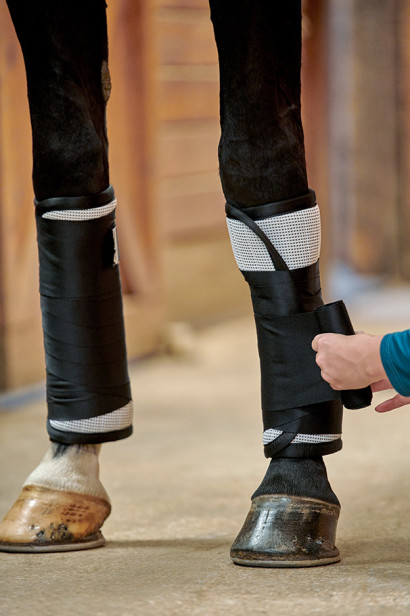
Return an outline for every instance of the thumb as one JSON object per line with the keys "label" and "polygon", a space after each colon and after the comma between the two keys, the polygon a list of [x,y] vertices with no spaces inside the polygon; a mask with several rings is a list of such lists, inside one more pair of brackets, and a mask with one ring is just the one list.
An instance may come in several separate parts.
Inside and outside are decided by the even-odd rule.
{"label": "thumb", "polygon": [[314,338],[311,345],[313,350],[316,352],[318,351],[318,346],[319,340],[325,335],[323,334],[319,334],[314,337]]}
{"label": "thumb", "polygon": [[371,386],[373,392],[377,392],[386,390],[387,389],[393,389],[392,385],[388,379],[383,379],[373,383]]}

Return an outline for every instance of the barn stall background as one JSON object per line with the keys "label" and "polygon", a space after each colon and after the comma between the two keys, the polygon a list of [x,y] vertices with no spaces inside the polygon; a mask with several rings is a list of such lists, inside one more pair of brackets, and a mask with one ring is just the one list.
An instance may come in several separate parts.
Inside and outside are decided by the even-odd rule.
{"label": "barn stall background", "polygon": [[[130,357],[139,357],[160,350],[169,324],[181,321],[198,326],[249,311],[248,291],[237,271],[226,232],[223,197],[218,179],[217,146],[219,135],[217,58],[206,0],[119,0],[109,3],[110,68],[114,87],[108,109],[111,177],[119,202],[118,220],[128,348]],[[405,284],[410,277],[410,162],[409,158],[410,116],[410,2],[403,0],[346,0],[312,0],[304,2],[303,101],[310,184],[316,190],[323,217],[322,271],[331,283],[341,268],[365,282],[368,277]],[[31,179],[31,139],[22,57],[4,0],[0,9],[0,389],[7,389],[43,380],[44,368],[38,292],[38,272]]]}

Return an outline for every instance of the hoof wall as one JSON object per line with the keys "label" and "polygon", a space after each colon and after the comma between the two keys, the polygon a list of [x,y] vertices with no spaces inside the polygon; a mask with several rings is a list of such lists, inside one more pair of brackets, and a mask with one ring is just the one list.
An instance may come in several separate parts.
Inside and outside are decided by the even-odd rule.
{"label": "hoof wall", "polygon": [[44,488],[37,486],[25,486],[17,500],[13,506],[0,524],[0,551],[25,553],[70,551],[96,548],[104,545],[105,541],[100,529],[111,510],[110,503],[105,500],[87,495]]}
{"label": "hoof wall", "polygon": [[340,507],[319,500],[285,495],[265,495],[254,499],[249,513],[242,528],[231,549],[231,558],[234,563],[242,566],[265,567],[302,567],[332,564],[340,560],[339,552],[334,543]]}
{"label": "hoof wall", "polygon": [[105,540],[102,534],[99,532],[76,542],[62,542],[60,543],[56,542],[42,543],[36,542],[24,544],[25,543],[20,543],[0,542],[0,551],[12,553],[47,553],[56,552],[75,551],[95,548],[105,546]]}

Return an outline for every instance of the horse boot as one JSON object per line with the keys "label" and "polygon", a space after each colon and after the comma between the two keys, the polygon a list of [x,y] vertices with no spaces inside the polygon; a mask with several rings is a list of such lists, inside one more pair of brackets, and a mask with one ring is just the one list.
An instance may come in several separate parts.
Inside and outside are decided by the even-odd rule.
{"label": "horse boot", "polygon": [[[336,562],[341,558],[335,544],[336,527],[341,506],[328,482],[322,456],[339,451],[342,446],[341,436],[342,414],[341,393],[333,390],[321,377],[311,345],[314,336],[323,331],[353,332],[343,302],[323,305],[319,278],[320,214],[314,192],[302,196],[270,204],[240,209],[230,203],[226,204],[227,222],[233,250],[238,266],[250,287],[257,333],[261,372],[261,384],[265,456],[272,459],[264,480],[252,497],[251,509],[239,534],[232,545],[231,556],[234,563],[241,565],[267,567],[291,567],[324,565]],[[370,404],[371,395],[367,389],[363,392],[353,392],[353,400],[345,393],[344,403],[354,409]]]}
{"label": "horse boot", "polygon": [[36,203],[37,235],[39,251],[41,304],[46,360],[48,417],[47,428],[52,444],[44,459],[26,480],[22,492],[0,526],[0,551],[19,552],[45,552],[74,550],[98,547],[105,543],[100,529],[111,510],[110,501],[98,477],[98,455],[101,443],[125,438],[132,433],[132,404],[127,365],[115,220],[116,201],[111,187],[101,193],[80,197],[52,198]]}

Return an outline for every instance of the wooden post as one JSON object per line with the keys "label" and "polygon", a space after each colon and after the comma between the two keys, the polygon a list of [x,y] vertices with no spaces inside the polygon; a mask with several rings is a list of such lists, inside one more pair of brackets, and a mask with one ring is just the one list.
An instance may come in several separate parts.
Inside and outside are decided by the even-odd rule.
{"label": "wooden post", "polygon": [[397,124],[398,146],[398,215],[399,219],[397,247],[399,260],[398,269],[400,276],[406,280],[410,280],[410,3],[406,0],[399,0],[397,8],[397,16],[396,20],[397,28],[397,91],[398,105]]}
{"label": "wooden post", "polygon": [[397,59],[397,18],[400,2],[393,0],[332,0],[330,4],[332,13],[329,63],[330,105],[332,109],[330,135],[331,187],[333,258],[362,274],[387,273],[394,274],[399,272],[399,242],[401,225],[398,213],[399,181],[399,160],[398,141],[399,135],[397,85],[401,77]]}
{"label": "wooden post", "polygon": [[325,273],[327,259],[330,249],[329,231],[328,186],[329,162],[328,145],[328,80],[327,67],[328,47],[327,43],[328,23],[328,2],[324,0],[304,0],[302,4],[303,14],[302,31],[302,110],[309,186],[315,190],[321,211],[322,227],[322,274]]}

